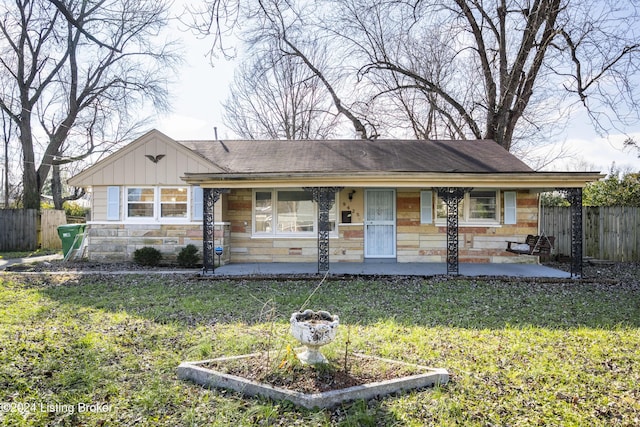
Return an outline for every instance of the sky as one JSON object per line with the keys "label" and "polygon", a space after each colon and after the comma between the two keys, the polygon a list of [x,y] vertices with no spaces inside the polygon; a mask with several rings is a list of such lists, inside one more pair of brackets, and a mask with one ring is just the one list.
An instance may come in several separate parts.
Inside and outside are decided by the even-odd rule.
{"label": "sky", "polygon": [[[150,125],[177,140],[210,140],[215,138],[215,127],[219,139],[234,139],[238,137],[224,125],[222,104],[228,97],[230,84],[233,80],[233,72],[239,61],[218,60],[212,65],[206,54],[209,48],[209,41],[197,39],[189,33],[178,33],[184,42],[185,63],[175,77],[176,82],[171,88],[171,99],[172,111],[168,114],[156,115]],[[584,114],[575,116],[565,131],[556,137],[558,145],[564,143],[571,155],[566,158],[558,160],[548,166],[544,170],[565,171],[600,171],[607,174],[613,163],[621,170],[640,171],[640,159],[637,152],[623,149],[624,135],[611,135],[604,137],[598,135]],[[640,141],[640,123],[635,130],[627,130]]]}

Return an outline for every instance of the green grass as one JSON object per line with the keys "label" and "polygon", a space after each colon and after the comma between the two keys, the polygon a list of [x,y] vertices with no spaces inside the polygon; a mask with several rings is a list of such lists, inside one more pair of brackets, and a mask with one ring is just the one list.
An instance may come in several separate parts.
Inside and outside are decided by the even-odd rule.
{"label": "green grass", "polygon": [[341,316],[341,330],[327,351],[340,354],[350,333],[349,349],[448,369],[452,377],[448,385],[364,402],[355,402],[330,410],[303,410],[286,403],[244,397],[228,391],[210,390],[176,379],[176,368],[180,361],[248,353],[268,348],[285,348],[287,343],[295,344],[288,335],[288,316],[302,305],[318,283],[310,281],[226,281],[167,276],[93,276],[80,279],[56,276],[26,276],[3,274],[0,283],[0,425],[75,425],[98,426],[111,425],[174,426],[327,425],[478,426],[495,425],[630,426],[640,424],[640,284],[600,285],[576,282],[548,283],[404,279],[361,281],[326,281],[312,300],[309,309],[326,309]]}
{"label": "green grass", "polygon": [[51,249],[38,249],[33,251],[7,252],[0,252],[0,259],[6,259],[23,258],[40,256],[47,255],[52,255],[57,253],[61,253],[61,250]]}

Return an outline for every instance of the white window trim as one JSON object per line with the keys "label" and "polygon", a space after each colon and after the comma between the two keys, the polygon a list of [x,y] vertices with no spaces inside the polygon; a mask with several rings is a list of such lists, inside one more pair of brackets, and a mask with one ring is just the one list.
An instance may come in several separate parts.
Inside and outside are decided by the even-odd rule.
{"label": "white window trim", "polygon": [[[156,221],[157,210],[155,206],[157,202],[157,192],[156,187],[150,186],[125,186],[123,193],[123,204],[122,202],[123,210],[123,216],[125,221],[127,222],[146,223],[144,222]],[[153,216],[149,217],[130,217],[128,214],[129,209],[129,205],[128,194],[130,189],[153,189],[154,191]]]}
{"label": "white window trim", "polygon": [[[303,239],[316,238],[318,234],[318,204],[313,201],[314,210],[313,231],[308,232],[288,233],[277,232],[277,225],[272,224],[272,232],[257,232],[255,229],[256,224],[255,215],[255,208],[256,192],[271,192],[272,208],[272,217],[277,219],[277,191],[305,191],[300,188],[292,188],[268,188],[252,189],[252,196],[251,218],[252,226],[252,238]],[[339,235],[338,231],[339,221],[337,207],[339,206],[338,201],[338,193],[336,193],[336,199],[333,207],[336,211],[335,229],[329,233],[331,238],[337,238]]]}
{"label": "white window trim", "polygon": [[[459,226],[467,226],[471,227],[476,226],[490,226],[492,227],[501,226],[500,219],[501,206],[500,199],[500,190],[489,188],[475,188],[471,191],[494,191],[496,195],[496,218],[490,219],[469,219],[470,192],[465,193],[463,204],[464,204],[462,217],[459,220]],[[435,225],[441,225],[446,224],[446,218],[438,217],[437,206],[439,198],[435,193],[434,202],[435,203],[433,214],[435,218]]]}
{"label": "white window trim", "polygon": [[[123,207],[123,212],[124,222],[140,224],[147,223],[170,224],[185,224],[197,221],[191,219],[192,213],[192,192],[190,186],[164,186],[124,186],[122,193],[121,203]],[[161,195],[161,189],[166,189],[168,188],[185,188],[187,195],[186,207],[187,209],[185,217],[180,217],[176,218],[172,217],[160,217],[161,207],[160,197]],[[128,189],[153,189],[154,190],[153,217],[128,217]]]}
{"label": "white window trim", "polygon": [[[154,210],[159,222],[186,222],[190,220],[192,215],[191,200],[191,192],[189,186],[158,186],[156,188],[157,200],[156,204],[157,210]],[[161,194],[163,189],[177,189],[180,188],[185,188],[186,198],[185,202],[178,202],[181,204],[185,204],[186,208],[185,217],[162,217],[161,214],[162,201],[161,200]],[[171,202],[164,202],[165,204]]]}

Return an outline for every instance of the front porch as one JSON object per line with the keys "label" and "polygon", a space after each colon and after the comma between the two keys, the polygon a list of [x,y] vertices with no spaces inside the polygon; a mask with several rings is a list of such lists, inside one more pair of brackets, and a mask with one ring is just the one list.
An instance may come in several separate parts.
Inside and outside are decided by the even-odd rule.
{"label": "front porch", "polygon": [[[317,206],[317,221],[313,227],[318,237],[308,233],[303,238],[258,232],[256,210],[258,194],[267,193],[270,220],[278,217],[271,211],[277,191],[253,191],[249,188],[226,189],[204,187],[203,192],[203,274],[321,274],[410,275],[431,276],[445,274],[473,276],[546,277],[581,277],[582,241],[581,188],[563,189],[572,204],[572,258],[571,273],[545,271],[537,266],[515,261],[506,249],[508,241],[514,240],[516,235],[537,233],[539,208],[536,190],[498,192],[494,190],[478,192],[492,202],[484,202],[490,214],[490,221],[460,224],[459,205],[473,189],[464,187],[433,187],[427,191],[414,188],[357,188],[358,194],[365,194],[361,200],[351,200],[354,192],[341,187],[304,187],[297,193],[309,192]],[[330,209],[341,201],[348,211],[362,220],[358,223],[334,223],[335,235],[331,243]],[[216,239],[214,205],[226,193],[227,203],[222,211],[223,220],[231,228],[230,239]],[[215,268],[214,249],[227,257],[229,264]],[[434,193],[445,203],[441,214]],[[477,208],[483,206],[481,200],[474,204]],[[499,205],[504,197],[504,206]]]}
{"label": "front porch", "polygon": [[[330,263],[329,275],[340,276],[344,275],[387,276],[435,276],[447,274],[447,263],[404,263],[386,262],[376,263],[372,262],[360,263]],[[503,263],[499,264],[479,263],[459,263],[459,272],[460,276],[475,277],[490,276],[532,278],[571,278],[571,274],[568,272],[537,264]],[[317,263],[295,263],[248,263],[226,264],[215,269],[215,274],[221,276],[267,276],[290,275],[319,275]]]}

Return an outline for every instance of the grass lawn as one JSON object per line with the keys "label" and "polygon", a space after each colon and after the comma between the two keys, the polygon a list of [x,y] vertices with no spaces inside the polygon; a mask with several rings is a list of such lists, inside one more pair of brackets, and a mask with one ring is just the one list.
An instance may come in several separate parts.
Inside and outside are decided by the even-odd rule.
{"label": "grass lawn", "polygon": [[325,309],[340,315],[342,327],[329,351],[342,352],[349,334],[349,348],[371,354],[449,369],[451,381],[445,386],[364,402],[355,402],[330,410],[302,410],[290,404],[244,397],[227,391],[205,389],[177,379],[176,368],[181,361],[242,354],[296,343],[288,335],[289,315],[301,306],[318,283],[313,281],[244,281],[204,280],[181,276],[27,276],[0,274],[0,425],[169,426],[320,425],[485,426],[494,425],[631,426],[640,424],[640,282],[612,284],[507,282],[454,279],[327,280],[313,297],[309,309]]}
{"label": "grass lawn", "polygon": [[0,252],[0,259],[4,259],[25,258],[46,255],[52,255],[57,253],[61,253],[61,250],[51,249],[38,249],[33,251],[9,252]]}

